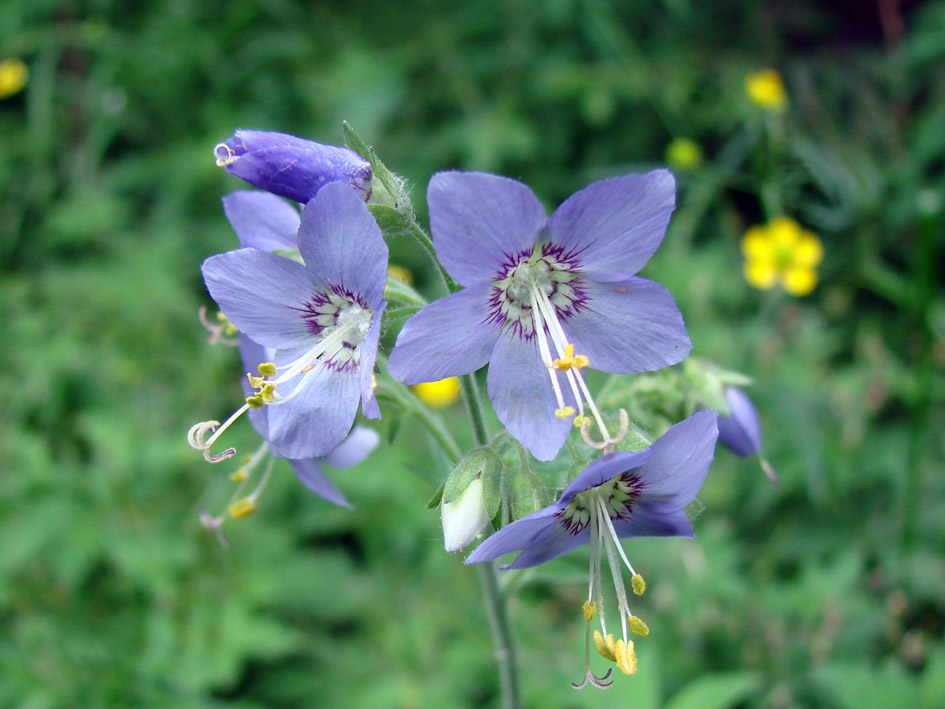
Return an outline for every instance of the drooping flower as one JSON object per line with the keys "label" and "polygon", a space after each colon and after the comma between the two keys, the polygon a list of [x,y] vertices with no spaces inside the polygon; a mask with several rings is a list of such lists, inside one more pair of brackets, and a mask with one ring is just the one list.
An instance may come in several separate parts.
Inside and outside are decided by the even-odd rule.
{"label": "drooping flower", "polygon": [[344,439],[350,429],[360,401],[363,414],[371,418],[381,417],[373,392],[373,367],[379,338],[388,251],[376,222],[356,194],[343,184],[329,184],[303,209],[297,244],[305,265],[255,248],[246,248],[207,258],[202,269],[208,289],[228,319],[254,342],[277,351],[273,362],[262,362],[250,382],[257,392],[222,426],[211,421],[196,425],[189,435],[190,444],[202,450],[209,461],[222,459],[209,453],[210,447],[231,422],[248,409],[265,407],[270,440],[283,457],[296,460],[326,456]]}
{"label": "drooping flower", "polygon": [[[298,460],[288,459],[299,480],[307,487],[321,497],[339,506],[352,507],[342,493],[322,468],[322,463],[332,467],[343,468],[351,467],[363,461],[379,443],[379,436],[376,431],[357,424],[345,439],[333,450],[324,457]],[[239,344],[240,353],[244,369],[251,370],[260,362],[271,360],[274,354],[242,334]],[[263,439],[269,441],[269,433],[267,409],[249,409],[247,414],[253,426]],[[246,377],[242,381],[247,398],[255,393]],[[269,447],[273,455],[282,457],[277,447],[270,442]]]}
{"label": "drooping flower", "polygon": [[341,182],[350,186],[366,201],[371,195],[372,170],[369,164],[350,149],[325,145],[277,132],[246,130],[236,130],[233,137],[213,148],[217,165],[252,185],[303,204],[307,203],[328,183]]}
{"label": "drooping flower", "polygon": [[426,306],[404,325],[390,358],[389,372],[409,385],[469,373],[489,363],[487,391],[502,424],[536,457],[544,461],[553,458],[565,441],[575,412],[577,425],[585,425],[585,403],[606,441],[607,430],[580,371],[589,366],[611,373],[629,373],[657,369],[683,360],[691,348],[681,315],[671,295],[658,284],[635,276],[659,245],[674,206],[674,179],[666,170],[599,181],[574,194],[548,218],[540,202],[526,185],[511,179],[483,173],[444,172],[433,176],[427,193],[434,244],[440,263],[464,289]]}
{"label": "drooping flower", "polygon": [[[589,661],[590,621],[597,615],[602,629],[594,632],[594,641],[603,656],[615,662],[624,673],[633,674],[636,663],[628,630],[641,635],[649,633],[644,622],[631,613],[620,561],[630,570],[632,591],[641,596],[645,585],[630,563],[619,542],[620,538],[643,536],[693,536],[693,528],[683,509],[693,500],[705,477],[713,457],[717,436],[716,413],[704,410],[673,426],[648,448],[635,452],[613,452],[596,459],[566,487],[558,501],[503,528],[486,539],[469,557],[466,563],[491,561],[508,552],[521,551],[512,563],[502,567],[517,569],[531,567],[548,561],[587,543],[591,545],[588,596],[583,608],[588,627],[586,656]],[[606,554],[616,592],[622,638],[616,641],[605,624],[602,584],[602,554]],[[595,678],[587,664],[585,680],[600,686],[605,677]]]}
{"label": "drooping flower", "polygon": [[[762,454],[762,437],[759,416],[751,400],[745,392],[737,387],[729,386],[725,388],[725,396],[729,409],[729,415],[718,417],[719,442],[738,456],[743,457]],[[768,461],[762,455],[760,459],[762,469],[772,482],[777,482],[777,476]]]}
{"label": "drooping flower", "polygon": [[763,226],[752,226],[742,238],[741,248],[745,258],[744,269],[745,277],[749,284],[758,289],[770,289],[779,283],[789,294],[800,297],[813,291],[817,283],[816,267],[823,259],[823,247],[816,235],[804,229],[793,219],[786,217],[777,217]]}
{"label": "drooping flower", "polygon": [[757,72],[749,73],[745,78],[745,90],[750,100],[756,105],[764,109],[778,113],[783,112],[787,106],[787,98],[782,77],[776,70],[766,69]]}

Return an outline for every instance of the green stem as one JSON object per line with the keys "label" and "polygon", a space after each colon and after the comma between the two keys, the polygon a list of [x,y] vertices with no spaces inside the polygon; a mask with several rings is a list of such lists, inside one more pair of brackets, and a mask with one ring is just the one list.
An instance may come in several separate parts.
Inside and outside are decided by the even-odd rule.
{"label": "green stem", "polygon": [[[505,597],[499,590],[496,562],[476,564],[495,651],[494,655],[499,669],[502,703],[503,709],[519,709],[521,705],[517,660]],[[464,401],[472,426],[476,446],[487,445],[488,438],[478,384],[473,373],[461,378]],[[420,226],[413,222],[410,226],[410,232],[435,264],[450,294],[459,291],[462,287],[452,279],[437,259],[432,240]]]}

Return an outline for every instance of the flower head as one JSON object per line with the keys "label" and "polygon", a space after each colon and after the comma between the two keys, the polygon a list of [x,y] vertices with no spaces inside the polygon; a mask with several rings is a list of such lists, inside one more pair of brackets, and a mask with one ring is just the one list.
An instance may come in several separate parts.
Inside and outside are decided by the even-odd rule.
{"label": "flower head", "polygon": [[245,130],[237,130],[233,137],[213,148],[217,165],[252,185],[303,204],[307,203],[328,183],[341,182],[350,186],[366,201],[371,195],[372,170],[368,163],[350,149],[325,145],[276,132]]}
{"label": "flower head", "polygon": [[17,58],[11,58],[0,61],[0,99],[5,99],[17,93],[26,85],[29,75],[29,71],[25,63],[21,60]]}
{"label": "flower head", "polygon": [[[631,612],[618,556],[632,576],[631,589],[640,596],[644,587],[642,579],[629,562],[618,540],[622,538],[641,536],[693,536],[692,524],[683,510],[694,498],[705,477],[713,457],[717,435],[716,414],[710,410],[696,414],[671,428],[648,448],[635,452],[613,452],[595,460],[567,486],[556,503],[512,523],[489,537],[467,558],[467,563],[490,561],[508,552],[521,551],[512,563],[501,568],[526,568],[543,563],[587,543],[591,545],[589,590],[584,612],[590,638],[590,620],[599,615],[601,626],[600,641],[596,643],[604,656],[616,662],[627,675],[635,665],[628,630],[646,635],[645,625]],[[621,622],[622,640],[615,641],[607,631],[604,616],[601,564],[602,553],[606,554],[614,583]]]}
{"label": "flower head", "polygon": [[669,166],[679,171],[686,172],[690,172],[699,167],[702,162],[702,151],[699,145],[690,139],[686,138],[674,138],[667,147],[665,157]]}
{"label": "flower head", "polygon": [[669,293],[657,284],[635,276],[659,245],[674,206],[674,180],[666,170],[599,181],[572,195],[548,219],[539,201],[526,185],[507,178],[481,173],[444,172],[434,176],[427,191],[433,238],[439,261],[464,289],[423,308],[404,325],[390,358],[389,370],[394,377],[411,385],[469,373],[489,363],[487,390],[498,417],[513,435],[540,460],[552,459],[563,444],[576,413],[577,425],[585,425],[587,409],[606,439],[606,427],[586,385],[582,369],[590,367],[615,374],[653,370],[683,360],[691,347],[680,313]]}
{"label": "flower head", "polygon": [[815,268],[823,259],[823,246],[815,234],[803,229],[795,220],[785,217],[772,219],[767,225],[751,227],[742,238],[741,249],[745,257],[744,272],[747,281],[755,288],[770,289],[779,283],[790,295],[801,296],[809,294],[816,286],[817,278]]}
{"label": "flower head", "polygon": [[208,290],[231,323],[255,342],[276,352],[272,362],[261,362],[249,379],[255,392],[224,426],[204,424],[202,430],[191,429],[191,443],[208,454],[209,447],[235,417],[249,409],[266,409],[269,439],[283,457],[296,460],[320,457],[332,451],[348,435],[360,401],[365,416],[380,418],[372,384],[372,373],[380,329],[388,250],[374,219],[354,192],[344,185],[332,184],[323,188],[302,212],[297,244],[305,265],[255,248],[246,248],[210,257],[202,267]]}
{"label": "flower head", "polygon": [[455,377],[448,377],[438,381],[421,383],[414,386],[413,390],[419,399],[432,408],[444,408],[454,403],[459,399],[461,392],[459,380]]}
{"label": "flower head", "polygon": [[761,426],[758,414],[751,400],[743,390],[729,385],[725,390],[725,397],[729,410],[729,415],[718,417],[719,442],[738,456],[743,457],[759,455],[762,469],[772,483],[777,483],[777,477],[771,465],[762,455],[762,445]]}
{"label": "flower head", "polygon": [[745,87],[748,97],[755,105],[770,111],[779,113],[784,111],[787,106],[787,98],[782,78],[778,71],[771,69],[767,69],[756,72],[750,73],[745,77]]}

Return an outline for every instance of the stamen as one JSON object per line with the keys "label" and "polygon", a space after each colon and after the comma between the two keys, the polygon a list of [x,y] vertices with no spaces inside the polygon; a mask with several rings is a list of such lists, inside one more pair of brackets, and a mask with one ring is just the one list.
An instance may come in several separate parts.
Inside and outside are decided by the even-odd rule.
{"label": "stamen", "polygon": [[649,633],[649,629],[647,625],[643,620],[636,616],[631,616],[629,620],[629,626],[631,631],[637,635],[642,636],[647,636]]}
{"label": "stamen", "polygon": [[239,332],[237,329],[225,316],[221,311],[217,313],[218,323],[212,323],[207,317],[207,306],[201,306],[198,315],[201,324],[210,334],[207,342],[212,345],[219,343],[230,346],[236,346],[239,338],[231,337]]}
{"label": "stamen", "polygon": [[242,519],[252,514],[257,508],[256,502],[247,497],[239,500],[229,506],[228,511],[231,517],[235,519]]}
{"label": "stamen", "polygon": [[639,574],[633,574],[631,581],[631,586],[634,593],[638,596],[642,596],[645,591],[646,586],[644,578]]}
{"label": "stamen", "polygon": [[616,661],[615,649],[616,647],[613,634],[609,634],[605,637],[596,629],[593,634],[594,643],[600,655],[606,659],[612,661]]}
{"label": "stamen", "polygon": [[539,351],[540,355],[545,366],[549,368],[549,374],[552,386],[558,405],[558,410],[564,410],[566,407],[556,375],[552,367],[551,357],[540,313],[535,296],[533,291],[532,296],[532,313],[536,335],[538,341]]}

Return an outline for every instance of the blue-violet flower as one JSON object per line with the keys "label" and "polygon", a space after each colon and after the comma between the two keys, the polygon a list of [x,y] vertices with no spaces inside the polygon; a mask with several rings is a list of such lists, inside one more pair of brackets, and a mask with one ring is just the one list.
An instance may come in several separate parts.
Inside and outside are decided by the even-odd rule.
{"label": "blue-violet flower", "polygon": [[380,330],[388,251],[376,222],[354,192],[342,184],[328,184],[303,209],[297,245],[305,265],[258,249],[245,248],[211,257],[204,262],[203,273],[207,287],[229,321],[254,342],[277,351],[273,362],[260,363],[257,376],[251,374],[250,383],[257,392],[222,425],[207,421],[192,428],[188,440],[210,460],[217,461],[233,453],[210,455],[210,446],[236,418],[250,408],[266,408],[269,438],[283,457],[296,460],[326,456],[347,436],[361,401],[362,413],[371,418],[381,417],[373,391],[373,370]]}
{"label": "blue-violet flower", "polygon": [[213,148],[217,165],[252,185],[303,204],[308,203],[327,183],[342,182],[354,189],[365,202],[370,198],[372,174],[371,165],[349,149],[325,145],[277,132],[246,130],[236,130],[233,137]]}
{"label": "blue-violet flower", "polygon": [[469,373],[489,363],[487,391],[501,422],[537,459],[551,460],[565,441],[575,412],[575,426],[586,426],[585,403],[606,442],[610,435],[580,371],[589,366],[612,374],[654,370],[683,360],[691,347],[681,315],[671,295],[658,284],[635,276],[659,245],[675,203],[674,180],[669,171],[659,170],[642,175],[630,175],[594,183],[569,197],[549,218],[530,188],[518,181],[490,174],[449,172],[435,174],[429,185],[428,200],[434,245],[441,264],[464,289],[425,307],[404,325],[390,358],[389,372],[409,385]]}
{"label": "blue-violet flower", "polygon": [[[719,442],[735,454],[741,457],[756,455],[761,456],[762,450],[761,425],[757,411],[748,395],[738,387],[728,386],[725,390],[725,396],[729,409],[729,416],[719,416],[718,422],[719,434]],[[760,459],[761,467],[771,482],[776,483],[777,477],[770,463],[762,455]]]}
{"label": "blue-violet flower", "polygon": [[[628,630],[641,635],[649,633],[644,622],[631,612],[618,556],[631,573],[631,589],[640,596],[646,585],[630,563],[619,542],[620,538],[643,536],[693,536],[693,528],[683,509],[693,500],[705,477],[714,455],[717,432],[715,411],[697,413],[672,427],[649,447],[641,451],[609,453],[595,460],[567,486],[556,503],[512,523],[487,538],[469,557],[466,563],[485,562],[516,550],[522,551],[507,568],[521,569],[543,563],[589,542],[591,546],[588,596],[583,608],[587,624],[585,681],[599,686],[608,677],[596,678],[589,668],[590,620],[599,615],[601,631],[594,631],[594,642],[603,656],[615,662],[624,673],[633,674],[636,663]],[[602,550],[606,554],[615,587],[623,639],[615,641],[605,625],[601,565]]]}

